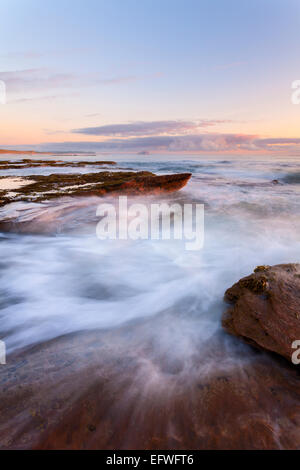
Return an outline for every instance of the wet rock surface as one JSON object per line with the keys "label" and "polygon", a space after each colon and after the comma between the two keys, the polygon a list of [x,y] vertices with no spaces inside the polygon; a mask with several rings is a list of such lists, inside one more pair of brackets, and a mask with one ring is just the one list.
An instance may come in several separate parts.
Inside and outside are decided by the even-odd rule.
{"label": "wet rock surface", "polygon": [[210,371],[203,361],[203,351],[194,356],[192,367],[183,361],[174,368],[166,356],[157,357],[150,340],[138,341],[142,326],[129,326],[110,332],[95,331],[62,337],[9,356],[7,366],[1,369],[0,384],[1,415],[0,420],[0,449],[231,449],[296,449],[300,447],[300,378],[297,369],[278,356],[273,357],[257,352],[237,341],[234,367],[222,363],[226,348],[227,335],[220,335],[211,341],[206,350],[206,365],[212,357],[221,364]]}
{"label": "wet rock surface", "polygon": [[223,315],[223,325],[227,332],[242,338],[253,345],[279,354],[291,361],[291,357],[294,351],[292,347],[293,342],[300,339],[300,264],[284,264],[272,266],[258,266],[252,274],[240,280],[225,292],[225,300],[233,305]]}
{"label": "wet rock surface", "polygon": [[[19,201],[40,202],[55,198],[66,196],[103,196],[107,194],[114,195],[125,194],[129,195],[156,194],[171,192],[179,190],[186,185],[192,175],[189,173],[175,174],[158,176],[153,173],[146,171],[137,172],[125,171],[117,171],[113,172],[105,171],[95,173],[77,174],[70,173],[64,174],[36,175],[25,176],[21,178],[21,183],[9,189],[5,188],[7,180],[11,180],[15,177],[0,177],[0,204],[2,206],[11,202]],[[114,164],[114,162],[86,162],[53,162],[51,166],[83,167],[87,165],[92,165],[96,166],[100,165]],[[30,162],[25,164],[25,168],[37,166],[49,166],[48,162],[42,161],[37,161],[33,165],[31,161],[23,160]],[[11,168],[10,164],[5,168]]]}

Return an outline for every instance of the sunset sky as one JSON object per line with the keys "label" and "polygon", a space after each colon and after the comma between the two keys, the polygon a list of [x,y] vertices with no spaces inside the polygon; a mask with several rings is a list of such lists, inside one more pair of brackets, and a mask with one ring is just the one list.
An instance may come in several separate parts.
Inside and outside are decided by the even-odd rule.
{"label": "sunset sky", "polygon": [[277,152],[300,155],[300,105],[291,104],[292,82],[300,79],[300,0],[43,0],[0,0],[0,79],[6,84],[6,105],[0,105],[0,147],[28,147],[41,149],[96,150],[107,152],[136,152],[253,153]]}

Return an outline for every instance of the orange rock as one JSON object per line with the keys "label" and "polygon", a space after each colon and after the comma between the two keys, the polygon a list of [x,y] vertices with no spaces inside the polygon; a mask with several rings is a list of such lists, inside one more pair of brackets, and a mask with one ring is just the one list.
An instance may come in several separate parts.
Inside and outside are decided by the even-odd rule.
{"label": "orange rock", "polygon": [[242,279],[226,291],[225,300],[233,304],[223,315],[223,326],[230,333],[240,337],[255,346],[275,352],[290,360],[294,350],[292,346],[293,341],[300,340],[300,264],[284,264],[273,266],[258,266],[251,275]]}

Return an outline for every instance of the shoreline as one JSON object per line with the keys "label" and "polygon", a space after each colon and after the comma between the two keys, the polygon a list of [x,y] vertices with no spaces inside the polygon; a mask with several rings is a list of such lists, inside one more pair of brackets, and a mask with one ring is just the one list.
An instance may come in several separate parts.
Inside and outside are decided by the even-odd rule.
{"label": "shoreline", "polygon": [[[3,410],[0,426],[0,439],[3,449],[176,449],[295,449],[300,447],[299,420],[300,385],[297,369],[289,362],[275,354],[257,350],[221,330],[222,295],[231,284],[250,272],[249,265],[297,257],[296,244],[292,239],[289,250],[271,225],[275,215],[265,212],[267,195],[286,195],[290,207],[290,185],[274,185],[271,180],[276,177],[281,181],[294,167],[279,175],[272,167],[263,181],[249,175],[249,180],[232,172],[225,163],[221,180],[219,166],[206,168],[210,171],[188,165],[172,167],[170,171],[191,170],[194,176],[189,190],[169,198],[174,202],[204,201],[207,208],[207,246],[200,256],[187,256],[179,250],[169,251],[167,256],[142,244],[135,251],[127,244],[119,246],[94,245],[88,237],[85,245],[75,224],[85,222],[87,232],[96,222],[93,204],[99,198],[67,201],[59,207],[47,203],[35,212],[34,204],[21,203],[20,212],[12,205],[12,220],[17,217],[8,231],[41,234],[44,227],[61,237],[41,238],[3,237],[2,259],[4,287],[8,288],[4,313],[11,323],[3,323],[3,328],[13,327],[21,336],[29,334],[31,325],[37,327],[36,342],[18,349],[8,349],[7,362],[0,379]],[[284,248],[266,254],[261,247],[265,247],[267,238],[260,229],[262,222],[272,235],[277,248],[279,239]],[[238,232],[240,239],[226,242],[233,223],[245,220],[248,225]],[[266,293],[242,281],[243,293],[259,296]],[[82,190],[92,189],[93,183],[78,175]],[[56,328],[53,339],[42,336],[42,331],[49,332],[47,321]],[[212,224],[221,214],[228,217],[225,227]],[[64,176],[58,178],[66,192],[74,189]],[[45,185],[45,179],[32,175],[31,185]],[[102,314],[108,316],[108,324],[101,329],[97,323]],[[14,176],[10,175],[1,180],[11,188]],[[153,172],[165,171],[165,166],[150,167]],[[115,314],[122,326],[109,323]],[[132,319],[126,320],[126,311],[132,313]],[[258,277],[266,275],[260,266]],[[133,171],[144,168],[142,161]],[[39,187],[31,187],[29,197]],[[15,314],[20,316],[20,322],[13,320]],[[218,321],[219,329],[211,333]],[[212,206],[216,199],[220,206]]]}
{"label": "shoreline", "polygon": [[0,155],[6,155],[4,154],[11,155],[42,155],[63,156],[94,156],[97,154],[93,152],[67,152],[63,151],[61,152],[57,151],[53,152],[49,151],[48,152],[44,151],[26,150],[14,150],[0,149]]}

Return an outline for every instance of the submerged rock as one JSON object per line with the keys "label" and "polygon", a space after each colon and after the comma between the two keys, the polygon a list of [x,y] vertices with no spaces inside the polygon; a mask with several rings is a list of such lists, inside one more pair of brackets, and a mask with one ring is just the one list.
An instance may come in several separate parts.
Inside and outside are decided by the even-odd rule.
{"label": "submerged rock", "polygon": [[224,313],[222,323],[224,328],[230,333],[242,338],[247,342],[253,345],[279,354],[290,360],[293,353],[292,343],[296,340],[300,340],[300,264],[283,264],[272,266],[258,266],[251,275],[243,278],[226,291],[225,300],[233,305]]}

